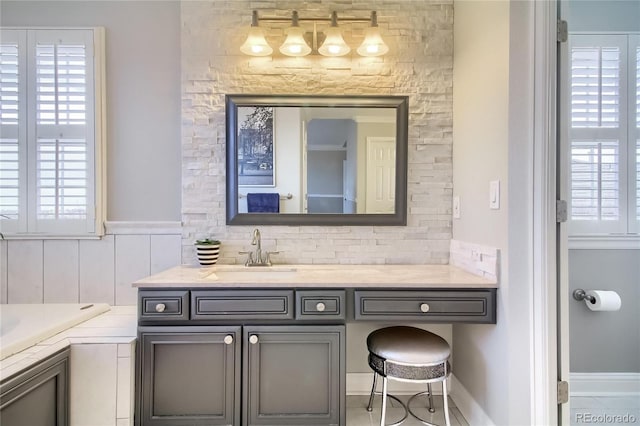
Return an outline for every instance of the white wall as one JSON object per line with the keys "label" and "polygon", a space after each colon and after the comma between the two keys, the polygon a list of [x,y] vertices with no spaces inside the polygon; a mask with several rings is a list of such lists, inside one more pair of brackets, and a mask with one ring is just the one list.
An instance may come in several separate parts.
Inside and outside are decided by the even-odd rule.
{"label": "white wall", "polygon": [[107,228],[107,234],[100,240],[22,240],[0,241],[0,303],[107,303],[111,305],[136,305],[137,290],[130,285],[137,280],[180,264],[181,244],[181,231],[179,222],[161,223],[111,223]]}
{"label": "white wall", "polygon": [[[455,18],[454,33],[454,140],[453,148],[454,194],[461,199],[461,218],[453,220],[453,239],[500,248],[500,286],[497,299],[497,325],[471,325],[457,324],[453,326],[454,355],[454,374],[494,423],[498,425],[519,425],[530,424],[529,358],[529,327],[527,311],[528,303],[526,282],[512,279],[508,271],[517,255],[510,251],[510,236],[522,232],[524,228],[513,218],[520,202],[512,195],[518,191],[509,187],[516,181],[517,172],[527,173],[510,163],[510,150],[521,141],[511,134],[510,121],[520,119],[518,110],[513,105],[517,98],[514,89],[520,70],[512,52],[517,50],[519,34],[527,35],[527,28],[513,23],[516,16],[514,2],[492,1],[456,1],[454,7]],[[500,180],[501,198],[499,210],[489,210],[489,184],[490,180]],[[524,194],[526,190],[522,186],[519,192]],[[529,103],[531,98],[521,98]]]}
{"label": "white wall", "polygon": [[6,1],[0,2],[0,22],[2,26],[39,26],[56,27],[65,26],[78,27],[101,26],[106,28],[107,144],[107,218],[113,221],[156,221],[179,220],[180,216],[180,1]]}

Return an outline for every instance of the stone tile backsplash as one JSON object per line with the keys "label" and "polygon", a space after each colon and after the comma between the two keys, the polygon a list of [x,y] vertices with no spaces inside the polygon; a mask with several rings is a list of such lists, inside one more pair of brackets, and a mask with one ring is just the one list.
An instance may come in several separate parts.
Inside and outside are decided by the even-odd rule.
{"label": "stone tile backsplash", "polygon": [[[399,9],[397,1],[325,0],[292,1],[286,0],[254,1],[188,1],[181,4],[182,24],[182,218],[183,226],[182,263],[194,263],[193,240],[205,234],[223,240],[221,263],[240,263],[245,260],[237,252],[249,249],[252,226],[225,226],[225,94],[240,93],[270,94],[409,95],[408,222],[406,227],[349,226],[339,227],[311,227],[261,226],[264,250],[281,251],[273,260],[278,263],[307,263],[382,264],[386,263],[443,264],[448,262],[451,235],[452,157],[453,1],[408,1]],[[303,16],[327,16],[334,10],[345,16],[368,16],[371,10],[377,10],[379,24],[391,51],[382,58],[362,58],[353,52],[342,59],[311,56],[300,58],[285,57],[275,50],[272,57],[255,58],[242,55],[239,51],[250,25],[252,8],[263,15],[288,17],[294,8]],[[346,24],[343,29],[346,42],[354,47],[362,40],[365,24]],[[261,23],[274,47],[282,37],[284,25]]]}

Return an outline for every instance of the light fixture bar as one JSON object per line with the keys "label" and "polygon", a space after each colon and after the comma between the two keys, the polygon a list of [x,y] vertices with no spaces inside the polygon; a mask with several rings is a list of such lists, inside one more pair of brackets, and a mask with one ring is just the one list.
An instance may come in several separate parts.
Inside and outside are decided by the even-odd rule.
{"label": "light fixture bar", "polygon": [[[316,51],[324,56],[342,56],[347,54],[351,51],[350,47],[346,44],[338,27],[338,23],[368,23],[369,27],[365,31],[365,40],[356,51],[362,56],[380,56],[385,54],[389,49],[382,39],[377,21],[377,11],[372,11],[369,18],[359,18],[355,17],[339,18],[337,12],[333,11],[329,18],[299,17],[298,12],[294,10],[290,18],[271,16],[259,16],[257,10],[253,10],[251,29],[247,40],[240,49],[243,53],[253,56],[266,56],[271,54],[273,50],[266,41],[263,33],[259,26],[260,22],[291,24],[286,30],[287,37],[284,43],[280,46],[279,51],[283,54],[289,56],[305,56]],[[314,26],[312,36],[312,48],[305,40],[305,33],[300,26],[299,22],[313,22]],[[325,34],[317,32],[316,23],[325,23],[330,25]],[[318,49],[317,45],[319,35],[323,36],[324,41]]]}
{"label": "light fixture bar", "polygon": [[[257,18],[259,22],[284,23],[290,23],[292,18],[286,18],[271,16],[262,16]],[[360,23],[371,23],[371,18],[344,18],[336,17],[337,22]],[[298,16],[298,22],[321,22],[332,23],[332,17],[326,18],[303,18]],[[255,12],[257,17],[257,11],[253,11]]]}

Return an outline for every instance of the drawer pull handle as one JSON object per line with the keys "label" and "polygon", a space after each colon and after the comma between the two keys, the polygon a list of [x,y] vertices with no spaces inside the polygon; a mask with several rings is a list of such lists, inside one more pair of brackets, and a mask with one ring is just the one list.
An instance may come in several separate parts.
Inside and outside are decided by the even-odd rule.
{"label": "drawer pull handle", "polygon": [[252,344],[254,344],[258,343],[259,339],[257,335],[251,335],[249,338],[249,342]]}
{"label": "drawer pull handle", "polygon": [[427,303],[422,303],[420,306],[420,308],[421,312],[426,313],[431,309]]}
{"label": "drawer pull handle", "polygon": [[319,302],[316,304],[316,309],[318,312],[322,312],[325,311],[326,307],[325,303]]}
{"label": "drawer pull handle", "polygon": [[225,335],[224,342],[225,344],[229,345],[233,343],[234,339],[232,335],[227,335],[226,337]]}
{"label": "drawer pull handle", "polygon": [[163,303],[158,303],[157,305],[156,303],[155,310],[156,312],[161,313],[165,311],[166,307],[167,306]]}

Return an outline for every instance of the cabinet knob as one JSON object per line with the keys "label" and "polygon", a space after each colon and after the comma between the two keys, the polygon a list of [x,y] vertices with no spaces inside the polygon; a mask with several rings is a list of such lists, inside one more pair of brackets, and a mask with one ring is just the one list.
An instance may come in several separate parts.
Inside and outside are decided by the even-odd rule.
{"label": "cabinet knob", "polygon": [[430,306],[426,303],[422,303],[420,306],[420,310],[424,313],[428,312],[430,310]]}
{"label": "cabinet knob", "polygon": [[165,311],[166,307],[167,306],[163,303],[157,303],[155,307],[155,311],[161,313]]}
{"label": "cabinet knob", "polygon": [[259,339],[257,335],[251,335],[249,338],[249,342],[252,344],[254,344],[258,343]]}
{"label": "cabinet knob", "polygon": [[225,344],[229,345],[233,343],[234,339],[232,335],[227,335],[226,337],[225,335],[224,342]]}
{"label": "cabinet knob", "polygon": [[325,311],[326,307],[325,303],[319,302],[316,304],[316,309],[318,312],[322,312]]}

